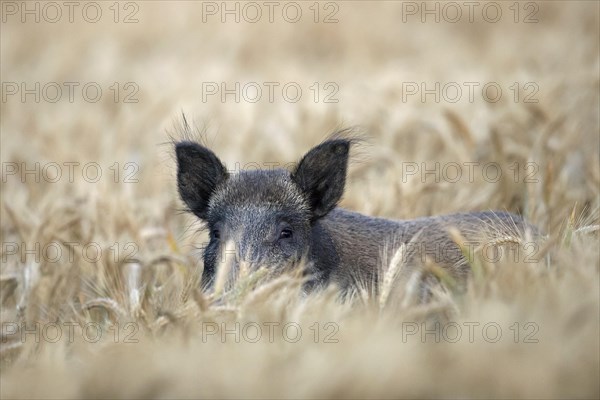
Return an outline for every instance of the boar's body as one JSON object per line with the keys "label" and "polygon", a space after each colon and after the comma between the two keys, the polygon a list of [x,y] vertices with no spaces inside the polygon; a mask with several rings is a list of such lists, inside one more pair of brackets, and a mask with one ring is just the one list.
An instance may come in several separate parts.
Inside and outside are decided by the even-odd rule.
{"label": "boar's body", "polygon": [[426,257],[431,261],[449,270],[455,278],[462,282],[468,274],[469,268],[461,250],[449,235],[449,228],[455,228],[465,237],[467,250],[484,244],[493,237],[524,237],[527,224],[519,217],[511,213],[494,211],[452,214],[432,217],[425,217],[409,220],[393,220],[368,216],[340,208],[336,208],[315,225],[313,243],[317,244],[313,249],[313,258],[317,276],[323,276],[323,281],[333,281],[344,287],[350,286],[358,279],[366,283],[377,281],[377,274],[383,263],[389,263],[394,254],[402,243],[406,244],[401,262],[407,265],[412,266],[424,263]]}

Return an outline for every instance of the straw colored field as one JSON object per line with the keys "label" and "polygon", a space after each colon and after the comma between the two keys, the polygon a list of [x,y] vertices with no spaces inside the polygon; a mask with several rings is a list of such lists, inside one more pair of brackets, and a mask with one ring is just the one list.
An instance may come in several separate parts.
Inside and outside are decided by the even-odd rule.
{"label": "straw colored field", "polygon": [[[62,3],[2,1],[1,220],[0,319],[2,323],[0,389],[1,398],[135,397],[354,398],[360,397],[599,398],[600,270],[598,238],[600,181],[599,138],[599,5],[595,2],[476,2],[472,9],[461,3],[428,3],[429,14],[421,2],[308,2],[288,3],[182,2],[76,3],[73,9]],[[359,125],[368,140],[356,150],[342,206],[367,214],[402,219],[460,211],[502,209],[520,213],[549,235],[538,247],[518,247],[497,262],[479,251],[472,263],[474,274],[466,293],[455,292],[449,283],[425,305],[414,300],[414,280],[394,279],[394,271],[408,267],[401,262],[381,266],[385,278],[379,294],[358,291],[343,302],[334,288],[304,296],[294,275],[266,281],[256,274],[243,279],[230,291],[212,297],[200,290],[198,279],[202,267],[198,247],[207,239],[194,217],[180,212],[169,134],[176,135],[182,112],[204,132],[206,142],[233,170],[293,162],[337,127]]]}

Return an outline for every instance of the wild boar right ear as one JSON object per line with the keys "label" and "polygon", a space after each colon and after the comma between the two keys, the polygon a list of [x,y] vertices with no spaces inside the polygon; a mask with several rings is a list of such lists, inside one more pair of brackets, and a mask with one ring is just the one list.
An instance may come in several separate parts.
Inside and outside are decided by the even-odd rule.
{"label": "wild boar right ear", "polygon": [[205,220],[207,216],[207,212],[210,199],[214,192],[217,185],[227,179],[228,173],[225,167],[214,153],[210,150],[194,142],[184,141],[176,143],[175,147],[177,159],[178,169],[177,176],[179,193],[181,198],[192,212],[201,219]]}
{"label": "wild boar right ear", "polygon": [[307,198],[314,220],[323,217],[337,205],[343,194],[345,183],[349,152],[351,140],[341,139],[333,139],[325,142],[310,150],[301,160],[292,175],[293,178]]}

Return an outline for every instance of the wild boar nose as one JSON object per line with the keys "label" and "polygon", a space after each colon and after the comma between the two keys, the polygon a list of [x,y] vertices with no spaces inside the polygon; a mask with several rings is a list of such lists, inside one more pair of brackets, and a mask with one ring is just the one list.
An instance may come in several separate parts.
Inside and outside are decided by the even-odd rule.
{"label": "wild boar nose", "polygon": [[241,260],[250,266],[255,266],[260,263],[264,256],[264,237],[260,236],[259,232],[250,232],[244,236],[239,244],[240,256],[240,260]]}

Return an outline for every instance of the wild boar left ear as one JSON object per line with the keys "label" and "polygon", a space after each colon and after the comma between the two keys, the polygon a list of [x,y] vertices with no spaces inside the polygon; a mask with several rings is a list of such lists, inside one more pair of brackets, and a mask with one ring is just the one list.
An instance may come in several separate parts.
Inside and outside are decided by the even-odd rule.
{"label": "wild boar left ear", "polygon": [[325,142],[310,150],[301,160],[292,174],[293,179],[305,195],[310,205],[314,220],[323,217],[337,205],[343,194],[345,183],[350,145],[352,141],[344,139],[334,139]]}
{"label": "wild boar left ear", "polygon": [[207,212],[210,199],[214,193],[216,186],[228,178],[228,173],[225,167],[216,155],[210,150],[194,142],[185,141],[176,143],[175,147],[177,159],[178,169],[177,177],[180,196],[190,210],[201,219],[205,220],[207,216]]}

